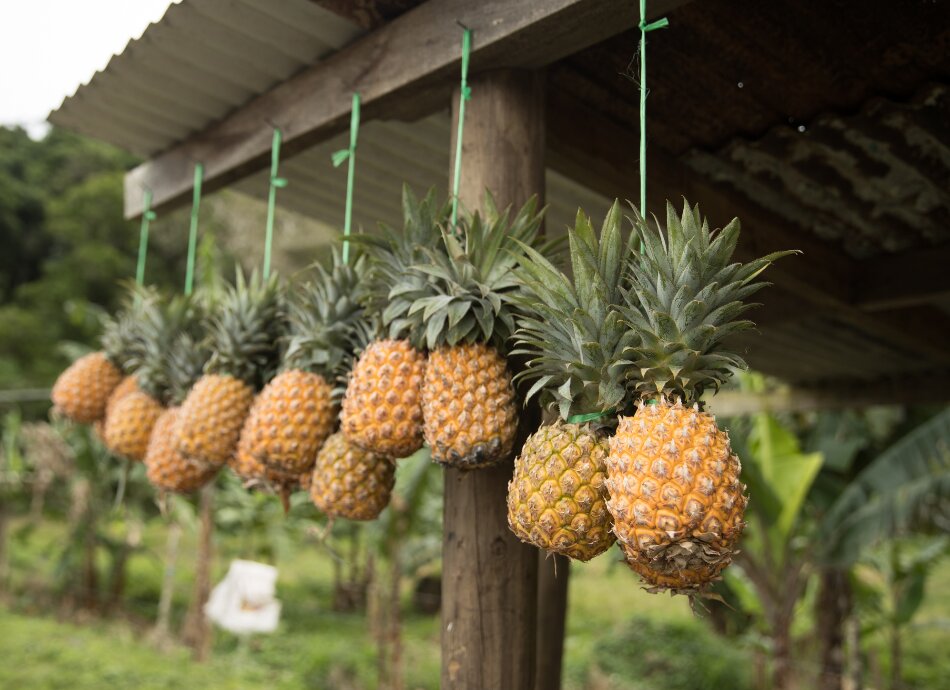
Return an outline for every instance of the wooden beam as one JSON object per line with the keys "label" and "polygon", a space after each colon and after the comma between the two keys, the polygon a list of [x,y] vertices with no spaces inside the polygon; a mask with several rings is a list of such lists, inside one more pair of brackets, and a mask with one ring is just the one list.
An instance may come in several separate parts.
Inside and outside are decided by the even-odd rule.
{"label": "wooden beam", "polygon": [[[662,215],[667,197],[677,203],[683,195],[692,203],[699,203],[712,224],[723,225],[737,215],[742,220],[742,235],[735,255],[740,261],[781,249],[799,249],[803,255],[784,259],[769,267],[766,278],[799,303],[798,309],[789,309],[788,298],[778,311],[769,307],[769,293],[763,293],[764,306],[755,312],[753,319],[794,318],[797,311],[831,313],[864,332],[906,350],[939,362],[950,364],[950,317],[938,309],[926,307],[897,311],[867,313],[854,302],[854,285],[860,269],[857,263],[816,238],[811,238],[727,186],[712,182],[655,147],[648,150],[648,204],[651,212]],[[639,162],[634,154],[639,144],[636,131],[615,122],[568,95],[552,90],[548,97],[548,166],[612,198],[636,197],[639,183]]]}
{"label": "wooden beam", "polygon": [[[448,467],[444,472],[444,489],[441,689],[445,690],[534,689],[535,675],[538,550],[518,540],[507,525],[506,490],[513,471],[513,456],[495,466],[466,472]],[[544,106],[542,77],[534,72],[503,70],[479,75],[471,80],[473,92],[479,94],[469,102],[462,151],[462,173],[459,197],[463,205],[472,210],[482,205],[486,187],[500,206],[521,206],[532,194],[544,195]],[[528,434],[536,430],[541,418],[537,412],[521,414],[515,448],[520,448]],[[457,120],[458,95],[453,101],[453,120]]]}
{"label": "wooden beam", "polygon": [[844,381],[826,386],[786,388],[771,393],[759,394],[730,390],[706,397],[706,409],[720,417],[738,416],[766,412],[798,412],[819,410],[859,408],[882,405],[942,404],[950,402],[950,372],[940,372],[933,374],[872,381]]}
{"label": "wooden beam", "polygon": [[[446,103],[459,77],[461,23],[475,31],[471,64],[472,72],[499,67],[540,67],[635,26],[637,14],[636,3],[630,0],[429,0],[256,98],[216,124],[132,170],[125,178],[125,214],[128,219],[140,217],[146,187],[153,193],[153,209],[162,210],[188,202],[195,163],[204,163],[206,191],[211,192],[268,166],[273,126],[281,127],[284,137],[283,156],[290,156],[347,129],[352,92],[358,91],[362,98],[364,119],[422,116]],[[688,0],[653,0],[650,4],[650,17],[665,14]]]}
{"label": "wooden beam", "polygon": [[938,247],[921,249],[895,254],[883,255],[857,263],[855,282],[855,304],[868,311],[914,306],[950,299],[950,276],[947,271],[950,264],[950,244]]}

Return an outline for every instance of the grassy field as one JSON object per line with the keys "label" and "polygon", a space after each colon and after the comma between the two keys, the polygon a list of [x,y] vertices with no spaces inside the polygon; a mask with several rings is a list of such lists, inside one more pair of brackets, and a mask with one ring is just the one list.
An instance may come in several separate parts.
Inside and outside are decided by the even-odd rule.
{"label": "grassy field", "polygon": [[[146,548],[130,560],[125,614],[112,620],[58,621],[46,614],[38,597],[45,580],[52,581],[57,541],[63,538],[62,529],[53,523],[12,544],[13,590],[19,593],[0,613],[0,658],[16,661],[0,665],[0,688],[91,690],[102,687],[151,689],[187,687],[191,690],[252,688],[353,690],[376,687],[376,655],[364,613],[340,614],[331,610],[331,562],[326,552],[314,544],[301,546],[280,567],[278,595],[285,605],[279,632],[242,642],[225,632],[216,632],[211,662],[195,664],[183,648],[159,651],[147,640],[148,625],[154,618],[161,573],[162,525],[154,525],[146,532]],[[710,635],[705,624],[694,617],[684,599],[645,594],[612,552],[586,565],[572,568],[569,621],[566,641],[565,686],[573,690],[590,687],[593,677],[598,688],[642,690],[676,685],[658,682],[678,669],[669,665],[678,653],[724,661],[745,678],[751,675],[750,654]],[[950,648],[950,632],[928,625],[950,618],[950,563],[932,579],[923,612],[907,639],[907,676],[913,687],[940,688],[940,675],[949,669],[941,651]],[[438,617],[411,613],[407,590],[404,618],[406,688],[438,688]],[[191,576],[187,555],[194,552],[194,536],[185,532],[175,600],[175,619],[179,623],[186,606]],[[218,541],[214,581],[219,580],[232,557],[243,555],[238,541],[226,538]],[[592,671],[592,660],[607,659]],[[691,642],[702,645],[689,652]]]}

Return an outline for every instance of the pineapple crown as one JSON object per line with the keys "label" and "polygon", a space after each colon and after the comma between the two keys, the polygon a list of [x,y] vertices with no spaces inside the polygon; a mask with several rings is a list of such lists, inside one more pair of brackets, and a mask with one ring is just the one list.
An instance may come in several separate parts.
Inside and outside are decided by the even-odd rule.
{"label": "pineapple crown", "polygon": [[398,286],[392,290],[409,304],[400,319],[412,325],[411,332],[416,338],[415,347],[426,346],[431,350],[444,345],[453,346],[459,343],[486,342],[502,350],[516,329],[517,298],[522,286],[513,273],[526,256],[525,250],[537,242],[543,211],[537,212],[537,198],[530,199],[513,218],[509,218],[509,209],[499,212],[490,194],[486,194],[484,215],[477,212],[462,219],[459,224],[458,236],[443,226],[440,246],[423,248],[428,261],[414,267],[426,279]]}
{"label": "pineapple crown", "polygon": [[166,402],[169,396],[170,382],[167,363],[168,353],[172,345],[181,333],[195,330],[201,317],[196,300],[186,296],[157,299],[144,307],[142,313],[141,330],[143,338],[143,355],[141,364],[135,371],[139,388],[159,401]]}
{"label": "pineapple crown", "polygon": [[145,352],[145,338],[143,332],[144,317],[147,311],[154,308],[160,300],[159,292],[153,287],[143,287],[126,280],[125,284],[126,292],[122,299],[119,310],[115,316],[106,315],[103,319],[103,329],[101,337],[101,344],[106,357],[125,374],[130,374],[142,365]]}
{"label": "pineapple crown", "polygon": [[159,303],[147,311],[144,326],[146,349],[142,365],[136,373],[139,386],[146,392],[163,402],[179,403],[194,382],[194,371],[196,367],[199,373],[208,356],[207,350],[198,344],[205,313],[201,298],[196,296],[176,296]]}
{"label": "pineapple crown", "polygon": [[359,235],[350,239],[365,245],[370,262],[365,281],[366,288],[362,297],[367,314],[379,315],[375,328],[385,332],[393,339],[409,338],[416,343],[422,342],[418,321],[405,317],[413,302],[406,296],[421,288],[426,283],[426,276],[413,268],[427,259],[423,248],[441,245],[441,228],[450,218],[451,207],[449,203],[437,204],[435,190],[431,188],[423,199],[417,199],[407,184],[402,189],[403,226],[401,232],[380,224],[381,235]]}
{"label": "pineapple crown", "polygon": [[208,339],[212,355],[204,367],[205,374],[217,374],[235,377],[258,389],[273,375],[280,358],[280,342],[285,333],[285,288],[275,273],[265,281],[256,270],[248,280],[238,268],[235,282],[220,299],[208,326]]}
{"label": "pineapple crown", "polygon": [[204,368],[211,354],[206,340],[202,338],[200,331],[202,320],[198,319],[194,326],[179,332],[172,342],[168,350],[165,363],[168,380],[168,405],[179,405],[184,401],[195,382],[201,377]]}
{"label": "pineapple crown", "polygon": [[792,251],[776,252],[746,263],[730,262],[739,237],[740,223],[736,218],[720,231],[711,230],[696,205],[692,209],[685,200],[681,217],[668,201],[665,230],[655,217],[656,227],[650,225],[634,210],[634,225],[643,247],[640,261],[630,261],[632,287],[624,293],[623,318],[637,333],[639,342],[627,349],[628,385],[641,397],[659,396],[680,397],[687,403],[696,402],[706,388],[718,389],[732,374],[734,369],[746,369],[744,359],[724,346],[724,338],[755,326],[751,321],[737,318],[754,305],[743,301],[767,284],[755,279],[770,263]]}
{"label": "pineapple crown", "polygon": [[625,243],[622,238],[622,215],[619,203],[615,201],[604,220],[599,240],[590,219],[579,208],[574,227],[567,229],[573,280],[537,251],[529,247],[522,247],[526,255],[516,273],[525,290],[517,301],[526,308],[518,317],[517,348],[512,353],[528,357],[526,367],[514,378],[534,381],[526,396],[526,401],[538,394],[544,407],[556,407],[561,419],[568,420],[572,415],[621,410],[627,396],[623,378],[623,351],[635,343],[636,335],[623,322],[618,305],[622,302],[624,289],[629,287],[629,274],[625,267],[632,253],[632,233]]}
{"label": "pineapple crown", "polygon": [[365,316],[360,300],[367,271],[367,259],[365,255],[355,255],[351,263],[344,264],[339,251],[334,247],[329,268],[316,264],[314,278],[302,285],[289,305],[288,317],[290,333],[283,365],[284,369],[301,369],[322,375],[328,382],[342,377],[350,367],[353,351],[353,329],[365,326]]}

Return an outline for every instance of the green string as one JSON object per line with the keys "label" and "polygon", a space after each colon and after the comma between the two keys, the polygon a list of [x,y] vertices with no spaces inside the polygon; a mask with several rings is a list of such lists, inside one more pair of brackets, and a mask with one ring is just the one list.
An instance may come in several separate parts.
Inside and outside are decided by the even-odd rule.
{"label": "green string", "polygon": [[358,93],[354,92],[352,99],[350,134],[350,141],[349,148],[337,151],[331,155],[334,167],[338,167],[345,161],[349,160],[347,180],[344,227],[344,235],[342,251],[342,258],[344,265],[348,263],[349,251],[349,238],[351,233],[352,217],[352,205],[354,182],[356,150],[360,120],[360,97]]}
{"label": "green string", "polygon": [[189,238],[186,273],[185,290],[185,295],[191,295],[193,290],[196,247],[199,212],[203,174],[204,168],[202,163],[196,163],[194,172],[193,201],[191,214]]}
{"label": "green string", "polygon": [[145,270],[148,244],[149,228],[150,221],[156,219],[156,214],[150,210],[152,199],[152,191],[147,188],[144,192],[143,212],[140,233],[140,239],[136,275],[136,284],[140,287],[144,285]]}
{"label": "green string", "polygon": [[457,217],[461,171],[462,148],[465,112],[465,104],[471,97],[471,90],[467,81],[472,40],[472,30],[467,28],[463,27],[460,97],[456,148],[454,166],[454,173],[451,220],[453,231],[457,223]]}
{"label": "green string", "polygon": [[279,154],[282,136],[279,128],[275,127],[272,140],[271,165],[269,184],[269,189],[265,241],[263,273],[264,280],[268,279],[270,274],[276,197],[276,190],[287,186],[287,180],[277,176],[279,163]]}
{"label": "green string", "polygon": [[646,108],[647,90],[646,81],[647,77],[646,64],[646,34],[651,31],[667,27],[669,23],[668,19],[662,18],[650,23],[646,23],[646,0],[640,0],[639,6],[640,12],[639,28],[641,33],[640,48],[640,157],[640,216],[646,219]]}

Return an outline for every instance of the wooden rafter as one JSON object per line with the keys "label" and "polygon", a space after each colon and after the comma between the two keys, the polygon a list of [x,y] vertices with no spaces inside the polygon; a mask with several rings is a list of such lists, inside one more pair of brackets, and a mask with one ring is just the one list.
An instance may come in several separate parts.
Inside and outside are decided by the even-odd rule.
{"label": "wooden rafter", "polygon": [[[283,156],[292,155],[347,129],[352,92],[358,91],[362,96],[364,118],[418,117],[446,104],[457,81],[460,58],[460,23],[474,30],[472,72],[499,67],[541,67],[616,34],[634,25],[637,13],[633,0],[484,0],[429,0],[254,99],[223,120],[131,171],[125,179],[125,213],[128,218],[140,217],[146,187],[153,193],[153,208],[158,210],[185,203],[190,195],[193,165],[200,161],[205,167],[205,188],[209,193],[268,166],[273,126],[280,127],[284,135]],[[650,16],[665,14],[688,0],[653,0],[650,4]]]}
{"label": "wooden rafter", "polygon": [[950,298],[950,277],[947,273],[947,268],[950,264],[950,245],[894,254],[889,254],[862,261],[857,266],[855,285],[855,303],[866,310],[882,310],[919,305]]}

